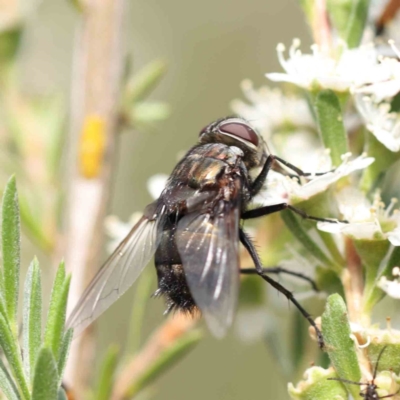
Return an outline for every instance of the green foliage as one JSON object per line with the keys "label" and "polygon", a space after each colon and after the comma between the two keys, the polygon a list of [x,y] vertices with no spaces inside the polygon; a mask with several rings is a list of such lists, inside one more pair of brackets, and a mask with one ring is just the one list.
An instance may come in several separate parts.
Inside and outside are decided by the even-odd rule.
{"label": "green foliage", "polygon": [[161,121],[167,118],[170,113],[170,109],[167,103],[156,101],[146,99],[157,86],[166,73],[167,67],[166,63],[162,60],[156,60],[146,65],[133,76],[129,76],[129,67],[127,73],[127,81],[123,88],[121,100],[121,119],[126,125],[131,126],[139,125],[144,126],[150,125],[154,122]]}
{"label": "green foliage", "polygon": [[62,346],[64,337],[64,328],[68,295],[70,282],[70,276],[66,277],[64,263],[62,262],[58,269],[54,283],[50,303],[50,307],[48,315],[44,339],[45,346],[52,349],[55,360],[59,361],[60,350]]}
{"label": "green foliage", "polygon": [[67,331],[64,335],[64,327],[66,307],[70,278],[65,276],[65,269],[62,262],[58,271],[53,288],[45,337],[42,342],[42,294],[39,264],[36,258],[32,261],[26,277],[24,291],[22,337],[23,353],[20,348],[17,325],[18,286],[20,271],[20,225],[18,207],[18,199],[15,178],[11,177],[3,194],[1,221],[1,238],[3,259],[2,274],[4,278],[0,299],[0,345],[8,364],[0,363],[0,388],[9,400],[18,399],[24,400],[35,399],[52,400],[56,399],[72,336],[72,330]]}
{"label": "green foliage", "polygon": [[31,379],[35,366],[39,349],[41,344],[42,326],[42,313],[41,282],[38,260],[35,257],[29,268],[25,283],[23,313],[24,311],[23,322],[23,341],[24,361],[25,373],[28,379]]}
{"label": "green foliage", "polygon": [[286,210],[281,213],[282,218],[297,240],[319,261],[323,263],[323,265],[333,267],[331,268],[336,268],[335,263],[330,259],[326,255],[321,249],[318,245],[311,237],[305,228],[303,222],[302,218],[297,215],[290,210]]}
{"label": "green foliage", "polygon": [[56,363],[52,353],[50,349],[46,348],[42,348],[39,353],[38,359],[36,365],[34,378],[33,383],[32,396],[32,400],[52,400],[57,399],[58,393],[58,376]]}
{"label": "green foliage", "polygon": [[[322,316],[322,332],[324,336],[326,350],[333,365],[339,377],[358,382],[361,378],[361,373],[353,341],[350,337],[351,331],[347,315],[347,309],[344,301],[337,293],[328,298],[325,311]],[[347,388],[354,398],[357,398],[360,389],[356,385],[346,384]]]}
{"label": "green foliage", "polygon": [[341,156],[348,152],[347,135],[343,123],[343,118],[339,100],[335,93],[331,90],[321,90],[316,96],[314,105],[320,134],[325,148],[329,148],[332,164],[336,167],[340,165],[342,161]]}
{"label": "green foliage", "polygon": [[4,192],[2,204],[2,249],[3,271],[4,282],[3,287],[3,295],[6,305],[7,317],[11,328],[16,334],[17,330],[17,319],[19,280],[20,256],[20,224],[18,198],[15,178],[14,176],[9,179]]}
{"label": "green foliage", "polygon": [[101,364],[101,370],[99,376],[95,397],[93,397],[97,400],[108,400],[112,391],[114,380],[114,376],[116,369],[118,360],[119,348],[115,345],[110,347],[105,355],[103,360]]}

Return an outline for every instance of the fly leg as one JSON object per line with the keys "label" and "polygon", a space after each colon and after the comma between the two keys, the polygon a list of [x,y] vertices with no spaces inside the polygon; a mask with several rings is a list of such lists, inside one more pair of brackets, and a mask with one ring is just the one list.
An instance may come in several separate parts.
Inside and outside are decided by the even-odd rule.
{"label": "fly leg", "polygon": [[311,216],[302,210],[295,207],[287,203],[278,203],[280,204],[270,205],[264,206],[246,211],[240,216],[244,220],[256,218],[264,216],[287,209],[289,209],[299,215],[303,218],[321,222],[337,223],[340,222],[344,223],[348,223],[348,221],[340,220],[329,218],[323,218]]}
{"label": "fly leg", "polygon": [[273,156],[275,160],[285,166],[289,169],[295,172],[298,176],[302,176],[306,177],[311,176],[321,176],[327,174],[327,173],[335,171],[335,169],[329,170],[331,171],[321,172],[311,173],[305,172],[299,168],[281,158],[277,156]]}
{"label": "fly leg", "polygon": [[[286,269],[278,266],[279,267],[273,267],[263,268],[263,273],[266,274],[285,274],[293,276],[306,281],[310,283],[311,286],[314,291],[319,292],[319,290],[314,280],[308,276],[304,274]],[[239,270],[241,274],[250,275],[254,275],[259,273],[256,269],[252,268],[243,268]]]}
{"label": "fly leg", "polygon": [[264,164],[260,173],[256,178],[252,184],[250,188],[250,196],[253,197],[259,193],[264,184],[267,177],[268,173],[272,167],[275,161],[277,161],[288,168],[293,171],[299,176],[305,176],[303,177],[312,176],[320,176],[335,170],[325,172],[309,173],[303,171],[299,168],[277,156],[269,154],[266,161]]}
{"label": "fly leg", "polygon": [[321,349],[325,348],[324,347],[324,343],[323,336],[321,332],[314,321],[309,313],[299,304],[291,292],[284,287],[280,284],[271,278],[265,273],[260,259],[258,254],[251,241],[242,229],[240,229],[239,232],[240,241],[244,246],[249,253],[254,263],[257,272],[263,279],[280,292],[291,302],[292,302],[301,313],[308,321],[315,330],[318,340],[318,344]]}

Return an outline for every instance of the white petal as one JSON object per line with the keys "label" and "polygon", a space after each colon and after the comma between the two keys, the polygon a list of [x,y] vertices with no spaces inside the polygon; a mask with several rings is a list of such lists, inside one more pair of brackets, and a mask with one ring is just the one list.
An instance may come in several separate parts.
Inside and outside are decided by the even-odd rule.
{"label": "white petal", "polygon": [[400,246],[400,227],[398,226],[392,231],[387,233],[387,235],[388,239],[393,246]]}
{"label": "white petal", "polygon": [[156,174],[148,179],[147,184],[147,188],[150,194],[154,200],[158,199],[165,187],[168,179],[168,176],[164,174]]}
{"label": "white petal", "polygon": [[379,287],[384,291],[391,297],[396,299],[400,299],[400,281],[394,280],[396,281],[389,281],[386,277],[382,277],[379,281],[378,283],[378,287]]}

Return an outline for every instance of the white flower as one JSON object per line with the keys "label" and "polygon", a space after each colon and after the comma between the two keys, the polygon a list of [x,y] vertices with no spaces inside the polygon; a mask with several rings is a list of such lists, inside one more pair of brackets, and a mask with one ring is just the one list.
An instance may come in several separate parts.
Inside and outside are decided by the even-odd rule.
{"label": "white flower", "polygon": [[[266,204],[275,204],[281,202],[285,202],[296,203],[303,200],[306,200],[315,195],[326,190],[331,185],[343,177],[348,175],[357,170],[363,169],[369,166],[375,159],[362,155],[353,160],[349,159],[352,154],[346,154],[342,156],[343,162],[339,167],[332,171],[322,175],[307,177],[307,182],[303,184],[296,178],[292,178],[272,171],[268,174],[267,189],[261,193],[261,197],[267,200]],[[314,172],[322,172],[331,170],[330,160],[327,156],[325,163],[320,164],[319,168],[314,169]],[[259,196],[256,200],[260,200]]]}
{"label": "white flower", "polygon": [[315,132],[315,123],[311,115],[307,101],[303,98],[291,95],[286,96],[277,88],[272,89],[266,86],[256,89],[250,80],[246,80],[242,82],[241,86],[248,103],[241,100],[235,100],[231,103],[231,107],[234,112],[252,123],[252,124],[263,137],[268,147],[269,152],[273,154],[280,154],[284,159],[289,157],[293,163],[298,164],[305,159],[310,159],[309,155],[314,152],[318,148],[320,143]]}
{"label": "white flower", "polygon": [[374,98],[356,94],[355,99],[356,106],[364,121],[368,130],[386,147],[391,151],[396,152],[400,150],[400,116],[398,113],[390,112],[390,104],[385,102],[377,104]]}
{"label": "white flower", "polygon": [[289,50],[289,58],[285,59],[283,54],[285,50],[284,44],[279,44],[277,48],[278,58],[282,67],[287,73],[270,73],[266,75],[271,81],[286,82],[290,82],[309,90],[322,88],[334,90],[340,92],[348,91],[354,85],[359,86],[365,83],[369,83],[375,72],[377,64],[377,55],[375,49],[372,45],[367,45],[354,49],[349,50],[344,45],[340,52],[339,56],[336,58],[324,52],[315,44],[311,46],[312,54],[302,54],[299,49],[300,43],[300,39],[295,39]]}
{"label": "white flower", "polygon": [[156,174],[149,178],[147,182],[147,188],[150,194],[154,200],[158,199],[165,187],[168,179],[168,175],[164,174]]}
{"label": "white flower", "polygon": [[113,215],[107,216],[104,221],[104,224],[106,233],[111,239],[107,244],[107,251],[111,254],[122,241],[128,234],[133,227],[139,220],[142,214],[139,212],[134,212],[131,216],[127,222],[123,222],[117,217]]}
{"label": "white flower", "polygon": [[350,221],[347,224],[343,223],[331,224],[323,222],[318,222],[317,226],[320,230],[332,233],[340,233],[354,238],[367,240],[382,239],[388,239],[392,245],[396,246],[400,245],[400,213],[396,210],[392,211],[397,200],[393,198],[387,209],[377,192],[373,204],[370,204],[363,193],[354,188],[344,188],[337,196],[337,201],[339,209],[345,220]]}
{"label": "white flower", "polygon": [[391,98],[397,94],[400,90],[400,63],[397,58],[399,57],[400,53],[391,39],[389,43],[396,58],[388,57],[379,57],[380,62],[375,68],[374,72],[367,81],[356,84],[352,87],[352,91],[355,93],[369,94],[374,96],[377,102],[379,102],[385,99]]}
{"label": "white flower", "polygon": [[231,107],[234,112],[252,123],[252,125],[264,135],[269,135],[264,139],[269,140],[272,132],[277,131],[290,125],[299,129],[299,127],[314,127],[315,124],[311,115],[308,104],[304,98],[293,96],[286,96],[277,88],[272,89],[266,86],[261,87],[258,89],[254,89],[253,84],[250,80],[244,80],[241,84],[242,91],[250,104],[240,100],[235,100],[231,103]]}
{"label": "white flower", "polygon": [[391,297],[396,299],[400,299],[400,268],[398,267],[394,267],[392,271],[392,273],[395,278],[392,282],[385,277],[383,277],[379,280],[378,284],[378,288],[379,287],[384,291]]}

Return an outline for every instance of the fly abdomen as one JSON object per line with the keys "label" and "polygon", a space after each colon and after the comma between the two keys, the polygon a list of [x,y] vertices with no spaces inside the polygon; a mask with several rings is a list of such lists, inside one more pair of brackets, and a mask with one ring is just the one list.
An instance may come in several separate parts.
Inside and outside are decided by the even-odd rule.
{"label": "fly abdomen", "polygon": [[158,283],[158,288],[157,295],[162,295],[165,297],[167,306],[166,312],[176,309],[186,312],[193,313],[197,311],[197,308],[189,289],[185,276],[178,250],[175,243],[174,232],[171,228],[163,231],[160,244],[155,254],[155,265],[157,273]]}

